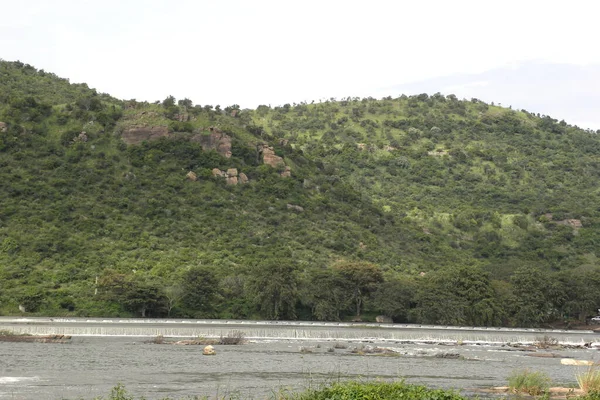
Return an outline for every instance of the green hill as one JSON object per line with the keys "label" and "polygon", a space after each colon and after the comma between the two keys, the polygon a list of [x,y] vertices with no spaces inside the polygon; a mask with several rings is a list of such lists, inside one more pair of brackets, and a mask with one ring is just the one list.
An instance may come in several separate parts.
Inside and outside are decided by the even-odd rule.
{"label": "green hill", "polygon": [[386,315],[402,322],[490,325],[538,325],[559,319],[586,319],[600,306],[600,270],[596,252],[599,218],[600,141],[597,134],[542,116],[437,94],[383,99],[355,98],[245,110],[236,105],[221,108],[170,98],[153,103],[117,99],[18,62],[0,62],[0,303],[0,313],[58,315],[312,319],[335,320]]}

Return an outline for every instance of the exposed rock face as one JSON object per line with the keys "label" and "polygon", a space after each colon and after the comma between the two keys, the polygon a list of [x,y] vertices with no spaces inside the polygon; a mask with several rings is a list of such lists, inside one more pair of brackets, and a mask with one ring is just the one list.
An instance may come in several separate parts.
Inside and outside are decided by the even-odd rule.
{"label": "exposed rock face", "polygon": [[302,212],[304,211],[303,207],[297,205],[289,204],[288,202],[287,207],[287,209],[289,209],[297,211]]}
{"label": "exposed rock face", "polygon": [[162,137],[169,137],[168,127],[164,126],[139,126],[137,127],[133,127],[128,129],[123,132],[122,137],[125,143],[129,145],[136,145],[146,141],[156,140]]}
{"label": "exposed rock face", "polygon": [[201,144],[204,151],[211,150],[216,150],[220,154],[227,158],[230,158],[232,154],[231,151],[231,137],[223,132],[217,128],[211,127],[209,135],[200,134],[194,135],[190,140],[198,142]]}
{"label": "exposed rock face", "polygon": [[391,317],[383,315],[380,315],[376,316],[376,322],[381,323],[393,323],[393,321]]}
{"label": "exposed rock face", "polygon": [[280,166],[285,165],[283,158],[275,155],[274,148],[266,145],[260,145],[259,150],[263,157],[263,163],[271,166],[272,167],[276,167]]}
{"label": "exposed rock face", "polygon": [[8,125],[4,122],[0,122],[0,132],[2,133],[7,132],[8,128]]}
{"label": "exposed rock face", "polygon": [[248,183],[249,179],[244,173],[240,173],[239,176],[239,180],[241,184],[244,184]]}
{"label": "exposed rock face", "polygon": [[191,181],[197,181],[197,176],[193,171],[189,171],[186,175],[187,178]]}

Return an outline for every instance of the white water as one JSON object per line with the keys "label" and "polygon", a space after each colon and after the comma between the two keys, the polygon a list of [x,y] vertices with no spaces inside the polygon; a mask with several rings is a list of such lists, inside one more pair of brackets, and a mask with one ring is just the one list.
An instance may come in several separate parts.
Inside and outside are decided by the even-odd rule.
{"label": "white water", "polygon": [[459,327],[424,325],[304,322],[276,321],[198,320],[75,318],[18,318],[0,317],[0,330],[39,335],[61,334],[75,336],[126,336],[149,337],[161,335],[165,337],[201,337],[212,338],[224,336],[233,331],[242,331],[246,338],[257,340],[279,339],[307,341],[324,340],[346,341],[351,340],[370,340],[427,343],[501,344],[506,343],[532,343],[545,336],[551,336],[563,344],[579,344],[590,343],[600,345],[600,336],[591,331],[577,331],[507,328]]}

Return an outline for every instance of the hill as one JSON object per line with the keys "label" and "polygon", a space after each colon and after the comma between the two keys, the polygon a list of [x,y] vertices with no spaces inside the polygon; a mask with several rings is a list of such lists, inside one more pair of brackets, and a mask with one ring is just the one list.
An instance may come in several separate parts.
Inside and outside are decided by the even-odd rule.
{"label": "hill", "polygon": [[539,325],[555,319],[586,318],[600,305],[600,273],[595,245],[598,239],[598,189],[600,142],[596,134],[547,117],[441,94],[381,99],[355,98],[245,110],[234,104],[224,108],[168,98],[155,103],[121,100],[18,62],[0,62],[0,312],[53,315],[218,317],[222,318],[339,319],[385,315],[407,322],[482,325]]}

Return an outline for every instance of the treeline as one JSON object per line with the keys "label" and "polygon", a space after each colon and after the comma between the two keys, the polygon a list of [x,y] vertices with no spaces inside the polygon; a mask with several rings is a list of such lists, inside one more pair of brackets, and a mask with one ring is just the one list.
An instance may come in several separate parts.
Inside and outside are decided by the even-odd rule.
{"label": "treeline", "polygon": [[[213,266],[197,266],[181,269],[175,277],[163,278],[142,273],[125,274],[109,269],[105,270],[94,287],[89,288],[88,299],[100,309],[122,316],[262,319],[338,321],[343,320],[374,321],[376,316],[383,315],[392,318],[394,322],[429,324],[481,326],[543,326],[550,323],[584,324],[600,300],[600,269],[591,269],[548,274],[538,267],[519,268],[507,281],[494,280],[479,267],[459,267],[411,275],[395,273],[368,262],[339,261],[328,267],[304,269],[295,264],[290,254],[278,261],[246,267],[236,275],[221,275]],[[23,298],[22,302],[33,310],[45,303],[59,302],[54,307],[65,308],[60,299]]]}

